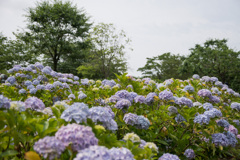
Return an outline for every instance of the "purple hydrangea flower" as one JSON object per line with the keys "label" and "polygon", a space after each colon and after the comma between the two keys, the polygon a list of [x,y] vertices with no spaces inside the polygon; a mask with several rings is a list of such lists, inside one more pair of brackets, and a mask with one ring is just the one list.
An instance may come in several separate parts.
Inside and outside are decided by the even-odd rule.
{"label": "purple hydrangea flower", "polygon": [[145,102],[149,105],[151,105],[154,101],[154,96],[156,96],[158,95],[154,92],[152,92],[148,94],[145,100]]}
{"label": "purple hydrangea flower", "polygon": [[212,96],[211,90],[210,92],[208,89],[202,89],[198,91],[198,95],[201,97],[208,97]]}
{"label": "purple hydrangea flower", "polygon": [[129,100],[125,99],[122,99],[118,101],[115,105],[116,108],[124,110],[128,110],[129,106],[131,106],[131,102]]}
{"label": "purple hydrangea flower", "polygon": [[14,76],[9,76],[11,77],[8,77],[6,81],[10,83],[12,86],[16,81],[16,80]]}
{"label": "purple hydrangea flower", "polygon": [[221,119],[217,121],[217,125],[221,126],[222,127],[227,128],[231,125],[228,123],[229,122],[223,119]]}
{"label": "purple hydrangea flower", "polygon": [[26,92],[26,90],[24,89],[20,89],[19,92],[19,94],[25,94]]}
{"label": "purple hydrangea flower", "polygon": [[145,97],[141,95],[139,95],[134,98],[135,103],[140,103],[141,104],[145,103]]}
{"label": "purple hydrangea flower", "polygon": [[37,90],[45,90],[45,86],[43,85],[38,85],[36,86]]}
{"label": "purple hydrangea flower", "polygon": [[61,118],[68,122],[72,122],[70,121],[74,120],[78,123],[86,122],[87,117],[89,112],[89,109],[87,105],[83,103],[75,103],[69,107],[65,110],[63,112],[61,115]]}
{"label": "purple hydrangea flower", "polygon": [[138,96],[138,94],[134,92],[130,92],[128,97],[126,98],[132,103],[134,99],[134,98]]}
{"label": "purple hydrangea flower", "polygon": [[166,153],[162,155],[158,160],[180,160],[178,156],[177,155],[169,154],[171,153]]}
{"label": "purple hydrangea flower", "polygon": [[165,90],[161,92],[160,91],[159,96],[160,100],[169,100],[173,98],[173,93],[171,91]]}
{"label": "purple hydrangea flower", "polygon": [[185,106],[185,105],[189,107],[192,107],[193,105],[193,104],[192,100],[189,99],[185,97],[180,97],[182,98],[178,98],[175,103],[181,106]]}
{"label": "purple hydrangea flower", "polygon": [[48,75],[52,75],[51,74],[52,69],[48,66],[45,67],[41,70],[43,74],[44,73]]}
{"label": "purple hydrangea flower", "polygon": [[37,62],[33,65],[36,67],[40,70],[44,68],[44,67],[41,63]]}
{"label": "purple hydrangea flower", "polygon": [[54,137],[47,136],[42,139],[40,139],[35,143],[33,147],[35,151],[41,155],[46,159],[53,160],[56,158],[59,158],[62,153],[65,149],[65,147],[62,142]]}
{"label": "purple hydrangea flower", "polygon": [[53,84],[54,88],[61,87],[63,87],[63,84],[61,82],[57,81],[56,80]]}
{"label": "purple hydrangea flower", "polygon": [[28,86],[32,85],[32,82],[28,80],[24,82],[25,87],[26,86]]}
{"label": "purple hydrangea flower", "polygon": [[186,120],[181,114],[177,114],[176,118],[175,116],[175,121],[178,123],[180,123],[184,121],[186,121]]}
{"label": "purple hydrangea flower", "polygon": [[141,129],[145,129],[145,130],[149,128],[150,124],[150,121],[145,117],[141,115],[142,116],[138,116],[137,121],[136,128]]}
{"label": "purple hydrangea flower", "polygon": [[0,95],[0,108],[2,108],[9,109],[10,107],[10,103],[9,99],[5,97],[2,95]]}
{"label": "purple hydrangea flower", "polygon": [[239,134],[238,133],[238,129],[236,128],[232,125],[230,125],[227,130],[235,135]]}
{"label": "purple hydrangea flower", "polygon": [[116,148],[114,147],[110,149],[109,152],[112,157],[112,159],[119,160],[134,160],[134,156],[129,149],[125,148],[126,147]]}
{"label": "purple hydrangea flower", "polygon": [[217,82],[218,80],[218,78],[216,77],[211,77],[210,80],[212,82]]}
{"label": "purple hydrangea flower", "polygon": [[222,133],[215,133],[217,134],[212,134],[212,143],[213,143],[217,146],[221,145],[222,146],[228,146],[228,141],[227,136]]}
{"label": "purple hydrangea flower", "polygon": [[81,84],[84,85],[88,85],[89,81],[87,78],[85,79],[81,79]]}
{"label": "purple hydrangea flower", "polygon": [[117,124],[113,118],[113,116],[110,110],[110,108],[108,108],[99,106],[97,107],[93,107],[89,109],[88,119],[89,117],[93,122],[98,123],[98,122],[102,123],[103,126],[109,130],[117,130],[118,128]]}
{"label": "purple hydrangea flower", "polygon": [[30,85],[26,87],[28,88],[26,89],[30,90],[36,87],[34,85]]}
{"label": "purple hydrangea flower", "polygon": [[234,147],[235,147],[238,142],[236,138],[235,134],[234,134],[229,131],[223,134],[227,135],[226,136],[228,140],[228,145]]}
{"label": "purple hydrangea flower", "polygon": [[34,80],[33,83],[33,85],[39,85],[41,83],[37,80]]}
{"label": "purple hydrangea flower", "polygon": [[141,143],[139,144],[139,148],[142,148],[143,149],[147,142],[141,139]]}
{"label": "purple hydrangea flower", "polygon": [[32,94],[36,94],[37,90],[36,88],[31,88],[33,89],[30,89],[29,93]]}
{"label": "purple hydrangea flower", "polygon": [[26,109],[27,108],[31,108],[33,110],[40,111],[38,110],[43,110],[45,107],[44,103],[41,101],[43,100],[41,100],[36,97],[32,97],[28,98],[25,102]]}
{"label": "purple hydrangea flower", "polygon": [[125,114],[123,119],[125,123],[132,126],[136,125],[138,121],[137,122],[138,118],[138,115],[132,113],[128,113],[126,114]]}
{"label": "purple hydrangea flower", "polygon": [[240,103],[234,102],[231,104],[231,108],[236,110],[239,111],[240,111]]}
{"label": "purple hydrangea flower", "polygon": [[197,115],[194,119],[194,123],[198,123],[202,125],[204,124],[208,124],[210,120],[210,119],[207,115],[201,114]]}
{"label": "purple hydrangea flower", "polygon": [[211,81],[211,78],[208,76],[203,76],[202,79],[202,81],[209,82]]}
{"label": "purple hydrangea flower", "polygon": [[223,87],[223,83],[220,81],[216,81],[215,84],[215,86],[222,88]]}
{"label": "purple hydrangea flower", "polygon": [[108,149],[106,147],[102,146],[97,146],[97,145],[95,146],[91,146],[88,148],[82,149],[84,150],[79,151],[76,157],[76,158],[73,159],[75,160],[112,160],[113,158],[110,153]]}
{"label": "purple hydrangea flower", "polygon": [[79,77],[77,76],[75,76],[73,77],[74,81],[78,81],[79,79]]}
{"label": "purple hydrangea flower", "polygon": [[195,157],[195,155],[194,150],[190,149],[186,149],[184,153],[185,156],[189,159],[194,159]]}
{"label": "purple hydrangea flower", "polygon": [[46,90],[52,91],[54,88],[54,86],[53,85],[48,83],[45,87],[45,91]]}
{"label": "purple hydrangea flower", "polygon": [[115,95],[118,96],[123,99],[129,99],[129,97],[131,97],[129,92],[125,90],[123,90],[116,92]]}
{"label": "purple hydrangea flower", "polygon": [[205,110],[209,110],[213,109],[213,105],[210,103],[205,103],[204,102],[203,107]]}
{"label": "purple hydrangea flower", "polygon": [[116,84],[117,83],[113,80],[109,80],[105,79],[102,81],[102,85],[104,86],[109,85],[111,87],[115,86]]}
{"label": "purple hydrangea flower", "polygon": [[66,148],[69,145],[71,145],[72,150],[75,151],[79,151],[94,145],[96,145],[98,144],[98,140],[95,136],[93,132],[91,127],[75,124],[69,124],[66,126],[61,127],[57,132],[56,131],[55,137],[61,141]]}
{"label": "purple hydrangea flower", "polygon": [[112,95],[109,99],[109,102],[114,103],[118,102],[118,101],[122,99],[120,97],[116,95]]}
{"label": "purple hydrangea flower", "polygon": [[215,103],[220,103],[220,98],[216,96],[210,96],[209,99],[210,102]]}
{"label": "purple hydrangea flower", "polygon": [[187,92],[192,93],[195,91],[193,87],[190,85],[186,85],[188,86],[185,86],[183,90]]}
{"label": "purple hydrangea flower", "polygon": [[173,113],[177,114],[178,113],[178,109],[177,108],[173,106],[169,106],[168,109],[168,110],[171,114],[175,114]]}
{"label": "purple hydrangea flower", "polygon": [[194,79],[200,79],[200,76],[197,74],[195,74],[191,77]]}
{"label": "purple hydrangea flower", "polygon": [[87,97],[86,93],[85,95],[81,90],[78,94],[79,94],[78,97],[78,99],[83,99]]}
{"label": "purple hydrangea flower", "polygon": [[222,117],[222,115],[221,111],[215,108],[213,108],[209,110],[204,112],[204,115],[207,115],[209,118]]}

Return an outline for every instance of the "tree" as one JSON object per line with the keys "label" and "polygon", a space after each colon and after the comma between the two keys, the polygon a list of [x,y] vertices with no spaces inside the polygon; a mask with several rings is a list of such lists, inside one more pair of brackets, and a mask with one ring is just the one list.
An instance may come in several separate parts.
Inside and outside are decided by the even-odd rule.
{"label": "tree", "polygon": [[240,73],[236,71],[238,71],[240,67],[240,52],[233,51],[233,49],[230,49],[227,45],[227,40],[225,39],[220,40],[216,39],[214,40],[212,39],[207,41],[202,45],[197,44],[196,43],[195,48],[191,48],[191,53],[186,59],[181,69],[182,74],[183,73],[188,73],[190,77],[193,74],[198,74],[201,76],[214,76],[224,83],[225,83],[229,84],[232,88],[237,90],[240,91]]}
{"label": "tree", "polygon": [[116,29],[113,25],[114,24],[108,24],[100,23],[94,27],[92,32],[90,34],[89,41],[91,41],[92,45],[91,49],[90,49],[88,54],[87,61],[82,65],[78,67],[78,70],[80,74],[81,72],[83,76],[91,78],[111,78],[115,77],[114,73],[118,74],[121,74],[127,71],[127,63],[125,57],[124,58],[126,51],[128,44],[129,46],[130,41],[126,36],[125,32],[122,29],[119,33]]}
{"label": "tree", "polygon": [[179,73],[179,67],[182,63],[184,59],[184,57],[179,55],[173,55],[170,53],[164,53],[164,54],[151,58],[147,58],[147,61],[144,67],[138,68],[138,71],[141,71],[145,78],[146,77],[150,77],[154,79],[165,80],[165,79],[174,78],[182,78]]}
{"label": "tree", "polygon": [[[45,1],[38,3],[35,8],[29,8],[26,16],[28,22],[27,26],[27,30],[22,33],[15,34],[19,40],[25,41],[23,42],[31,46],[29,52],[35,54],[35,56],[44,55],[43,58],[46,63],[50,63],[55,71],[57,71],[59,62],[63,62],[73,55],[77,55],[82,56],[81,49],[87,48],[88,44],[85,40],[88,35],[89,30],[91,26],[91,23],[89,23],[89,17],[87,17],[83,10],[79,10],[69,2],[64,2],[57,0],[51,2]],[[69,65],[73,64],[70,61]]]}

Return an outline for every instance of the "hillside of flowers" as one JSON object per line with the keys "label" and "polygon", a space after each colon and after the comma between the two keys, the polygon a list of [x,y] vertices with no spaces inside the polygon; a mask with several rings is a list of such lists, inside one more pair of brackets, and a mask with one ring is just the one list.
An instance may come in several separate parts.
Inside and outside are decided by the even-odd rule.
{"label": "hillside of flowers", "polygon": [[240,114],[240,95],[214,77],[193,75],[189,80],[169,79],[162,83],[158,83],[150,78],[136,79],[125,74],[111,80],[100,80],[80,79],[75,75],[55,72],[48,66],[37,63],[24,67],[17,65],[8,71],[9,75],[0,86],[0,159],[55,160],[61,159],[80,160],[172,160],[183,160],[194,159],[198,160],[215,159],[238,159],[240,155]]}

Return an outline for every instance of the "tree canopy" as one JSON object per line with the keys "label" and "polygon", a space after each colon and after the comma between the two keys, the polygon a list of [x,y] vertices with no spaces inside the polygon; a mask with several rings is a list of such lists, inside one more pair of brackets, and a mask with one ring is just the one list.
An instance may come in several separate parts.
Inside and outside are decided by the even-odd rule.
{"label": "tree canopy", "polygon": [[[43,58],[47,64],[51,65],[55,71],[57,71],[59,62],[62,62],[70,59],[73,60],[78,60],[73,57],[82,57],[83,52],[81,51],[86,48],[87,48],[88,44],[85,40],[88,35],[89,30],[92,24],[89,22],[89,18],[83,10],[78,10],[76,6],[73,6],[71,2],[64,2],[56,0],[51,2],[47,1],[43,1],[39,3],[33,8],[29,8],[26,15],[28,24],[27,23],[27,28],[24,32],[16,34],[17,38],[23,41],[28,45],[32,46],[29,52],[30,52],[36,55],[44,55]],[[74,62],[69,64],[75,64]]]}
{"label": "tree canopy", "polygon": [[130,42],[129,38],[127,38],[125,33],[123,30],[119,31],[117,31],[113,24],[107,24],[101,23],[95,26],[90,34],[89,41],[90,41],[92,45],[91,49],[90,49],[87,57],[87,61],[82,65],[78,67],[78,71],[84,76],[90,78],[111,78],[115,77],[115,74],[120,74],[124,73],[127,69],[127,63],[125,57],[126,52],[128,48],[128,46]]}

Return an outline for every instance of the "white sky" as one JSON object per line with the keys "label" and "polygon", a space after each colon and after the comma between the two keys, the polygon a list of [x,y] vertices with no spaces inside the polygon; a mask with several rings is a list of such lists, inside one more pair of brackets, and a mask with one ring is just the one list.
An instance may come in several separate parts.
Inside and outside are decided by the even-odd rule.
{"label": "white sky", "polygon": [[[228,45],[236,51],[240,50],[240,0],[70,0],[80,8],[84,8],[87,14],[91,16],[91,20],[95,22],[113,23],[117,29],[122,29],[126,32],[128,37],[132,40],[131,47],[135,50],[127,52],[128,61],[130,68],[128,73],[135,76],[141,75],[141,73],[137,72],[137,69],[144,66],[146,62],[146,57],[153,57],[168,52],[175,54],[187,55],[190,54],[189,49],[194,47],[197,44],[202,44],[207,40],[211,38],[216,38],[220,39],[224,38],[228,39]],[[24,16],[26,8],[35,6],[36,0],[0,0],[0,30],[6,37],[13,37],[12,32],[25,27],[26,19]]]}

